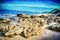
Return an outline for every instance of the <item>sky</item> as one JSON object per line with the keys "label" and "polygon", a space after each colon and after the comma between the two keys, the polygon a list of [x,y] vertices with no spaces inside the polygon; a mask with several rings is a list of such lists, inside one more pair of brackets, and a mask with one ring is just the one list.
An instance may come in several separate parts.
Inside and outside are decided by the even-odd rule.
{"label": "sky", "polygon": [[48,12],[56,8],[56,9],[60,9],[60,1],[58,0],[1,0],[0,3],[0,9],[11,10],[23,11],[36,12]]}

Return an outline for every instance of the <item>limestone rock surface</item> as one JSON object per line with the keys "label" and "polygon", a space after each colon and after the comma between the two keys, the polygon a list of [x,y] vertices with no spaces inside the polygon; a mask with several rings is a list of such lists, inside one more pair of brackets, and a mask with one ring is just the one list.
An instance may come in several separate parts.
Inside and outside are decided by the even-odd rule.
{"label": "limestone rock surface", "polygon": [[19,17],[16,22],[18,23],[16,24],[11,23],[13,24],[9,23],[11,24],[8,25],[4,27],[3,28],[3,29],[5,36],[9,36],[20,35],[26,38],[29,38],[33,36],[39,35],[40,33],[44,28],[46,24],[47,23],[43,20],[45,19],[39,18],[37,18],[33,17],[35,18],[30,18],[29,15],[20,14],[18,15]]}

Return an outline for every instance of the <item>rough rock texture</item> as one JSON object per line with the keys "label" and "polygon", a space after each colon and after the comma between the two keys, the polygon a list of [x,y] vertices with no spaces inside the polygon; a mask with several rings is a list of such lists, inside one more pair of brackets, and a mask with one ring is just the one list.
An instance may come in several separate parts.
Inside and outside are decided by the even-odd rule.
{"label": "rough rock texture", "polygon": [[0,40],[60,40],[60,33],[58,32],[56,32],[46,29],[42,31],[41,34],[28,39],[24,39],[26,38],[19,36],[21,35],[17,35],[12,37],[0,37]]}
{"label": "rough rock texture", "polygon": [[[55,26],[51,23],[55,22],[54,23],[56,22],[60,25],[58,22],[59,21],[54,21],[60,19],[60,17],[55,15],[56,14],[52,15],[51,14],[47,16],[41,15],[37,16],[39,15],[35,16],[35,15],[30,16],[32,15],[28,16],[30,15],[21,14],[17,14],[17,17],[13,18],[10,18],[10,21],[0,22],[0,40],[56,40],[60,40],[60,32],[54,31],[56,29],[59,29],[60,31],[60,27],[58,26],[59,27]],[[49,28],[44,27],[47,25],[49,25],[46,27],[49,27],[50,25],[52,29],[53,29],[53,31],[48,29]],[[54,19],[57,18],[59,19]],[[52,27],[51,25],[52,25],[53,25]],[[46,24],[46,22],[47,22],[47,23]],[[48,23],[50,24],[47,24]],[[27,38],[28,39],[26,39],[26,38]]]}
{"label": "rough rock texture", "polygon": [[60,32],[60,24],[55,25],[51,26],[50,25],[49,29],[55,31]]}
{"label": "rough rock texture", "polygon": [[27,15],[23,14],[18,14],[20,15],[16,15],[19,17],[17,21],[17,24],[13,24],[13,22],[11,25],[11,23],[8,25],[4,27],[3,28],[3,29],[5,36],[9,36],[20,35],[26,38],[29,38],[36,35],[39,35],[40,33],[44,28],[46,24],[46,23],[43,19],[39,18],[31,18]]}
{"label": "rough rock texture", "polygon": [[0,22],[7,22],[11,20],[8,18],[0,18]]}
{"label": "rough rock texture", "polygon": [[30,18],[30,16],[25,14],[17,14],[18,17],[25,18]]}
{"label": "rough rock texture", "polygon": [[60,32],[56,32],[46,29],[43,31],[42,32],[40,35],[30,38],[30,40],[60,40]]}

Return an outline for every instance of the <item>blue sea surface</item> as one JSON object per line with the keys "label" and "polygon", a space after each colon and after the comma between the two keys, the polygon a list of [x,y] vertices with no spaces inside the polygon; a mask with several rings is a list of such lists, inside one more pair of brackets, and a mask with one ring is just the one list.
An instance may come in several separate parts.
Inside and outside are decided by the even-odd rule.
{"label": "blue sea surface", "polygon": [[[16,14],[19,14],[22,13],[22,14],[32,15],[32,14],[39,14],[43,12],[30,12],[30,11],[20,11],[20,10],[7,10],[7,9],[0,9],[0,18],[11,18],[11,17],[15,17],[16,16]],[[5,14],[11,14],[11,16],[5,16]],[[14,15],[15,15],[15,16]]]}
{"label": "blue sea surface", "polygon": [[29,15],[34,14],[45,12],[49,12],[53,10],[54,9],[60,9],[60,2],[59,2],[55,0],[56,1],[48,0],[39,0],[41,1],[33,0],[34,1],[30,0],[5,0],[1,2],[0,5],[0,17],[5,17],[4,14],[10,14],[14,15],[18,13],[22,13],[27,14]]}

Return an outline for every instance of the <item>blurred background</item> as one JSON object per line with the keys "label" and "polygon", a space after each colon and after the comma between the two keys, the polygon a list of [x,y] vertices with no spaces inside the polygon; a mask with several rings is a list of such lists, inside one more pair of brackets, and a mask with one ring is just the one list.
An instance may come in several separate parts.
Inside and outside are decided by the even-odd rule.
{"label": "blurred background", "polygon": [[14,14],[20,12],[27,13],[28,14],[35,13],[48,12],[49,12],[54,9],[60,9],[60,1],[58,0],[0,0],[0,14],[2,14],[9,13],[7,14],[11,13]]}

